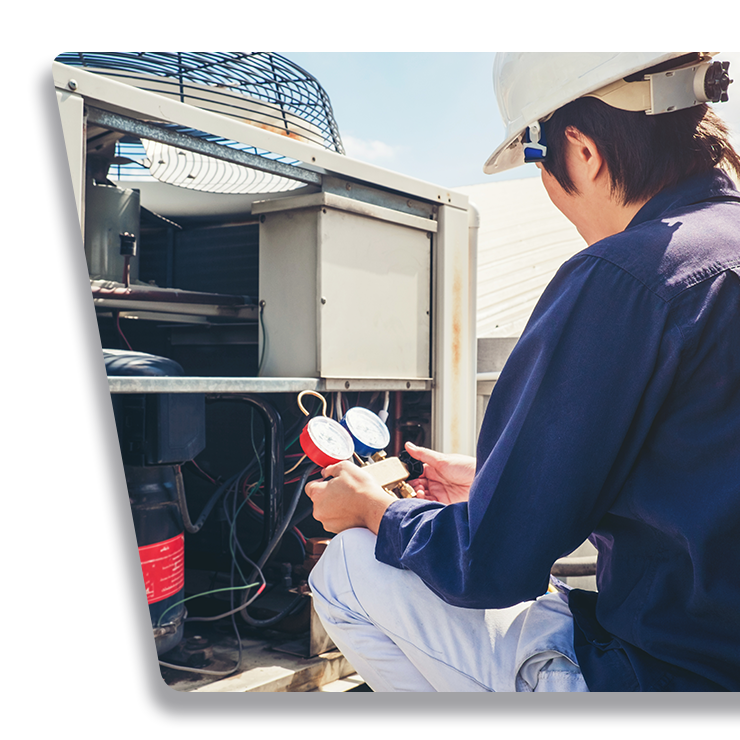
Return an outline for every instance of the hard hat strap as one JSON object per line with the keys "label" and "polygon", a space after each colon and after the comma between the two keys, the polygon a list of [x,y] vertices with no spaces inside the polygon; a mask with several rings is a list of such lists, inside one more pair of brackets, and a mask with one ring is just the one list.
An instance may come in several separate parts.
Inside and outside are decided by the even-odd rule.
{"label": "hard hat strap", "polygon": [[547,145],[543,123],[539,122],[535,122],[526,129],[524,133],[524,159],[525,163],[540,162],[545,161],[547,154]]}

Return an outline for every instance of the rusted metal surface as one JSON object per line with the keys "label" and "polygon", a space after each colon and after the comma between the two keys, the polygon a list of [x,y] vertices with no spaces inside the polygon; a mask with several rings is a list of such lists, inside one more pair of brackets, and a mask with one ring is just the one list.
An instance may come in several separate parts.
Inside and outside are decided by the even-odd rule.
{"label": "rusted metal surface", "polygon": [[246,301],[244,296],[205,293],[175,289],[160,288],[136,285],[127,286],[109,281],[91,281],[91,289],[94,303],[97,309],[125,312],[131,315],[140,315],[144,313],[179,314],[198,317],[213,316],[242,320],[256,321],[258,317],[258,306]]}
{"label": "rusted metal surface", "polygon": [[474,455],[476,430],[475,419],[476,406],[475,385],[476,355],[474,302],[475,298],[475,229],[471,223],[471,212],[444,206],[439,210],[439,229],[434,245],[434,358],[433,435],[432,446],[444,452]]}
{"label": "rusted metal surface", "polygon": [[317,185],[321,184],[321,175],[294,165],[290,165],[237,149],[152,124],[100,109],[88,107],[88,121],[104,128],[176,147],[182,149],[283,177],[305,183]]}
{"label": "rusted metal surface", "polygon": [[248,306],[252,304],[246,302],[244,296],[216,294],[165,288],[118,284],[105,281],[91,281],[91,289],[94,299],[109,299],[139,301],[153,301],[167,303],[178,303],[232,306]]}

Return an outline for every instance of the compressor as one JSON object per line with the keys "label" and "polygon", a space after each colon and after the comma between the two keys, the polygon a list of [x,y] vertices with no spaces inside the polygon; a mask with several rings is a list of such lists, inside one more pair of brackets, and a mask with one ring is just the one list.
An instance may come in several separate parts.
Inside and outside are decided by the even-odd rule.
{"label": "compressor", "polygon": [[[184,598],[184,528],[182,515],[178,502],[178,489],[182,485],[179,465],[195,456],[205,447],[205,397],[199,394],[117,394],[112,397],[115,418],[157,653],[161,655],[175,647],[182,640],[186,610],[182,602]],[[184,372],[179,364],[170,359],[138,352],[104,349],[107,376],[182,376]]]}

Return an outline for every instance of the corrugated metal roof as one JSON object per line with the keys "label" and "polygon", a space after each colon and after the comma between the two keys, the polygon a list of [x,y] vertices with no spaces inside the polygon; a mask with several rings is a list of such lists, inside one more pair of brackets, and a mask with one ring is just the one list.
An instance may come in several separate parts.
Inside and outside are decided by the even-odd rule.
{"label": "corrugated metal roof", "polygon": [[587,246],[574,227],[552,204],[538,177],[455,188],[466,195],[480,212],[480,228],[478,240],[478,337],[519,337],[539,297],[562,263]]}

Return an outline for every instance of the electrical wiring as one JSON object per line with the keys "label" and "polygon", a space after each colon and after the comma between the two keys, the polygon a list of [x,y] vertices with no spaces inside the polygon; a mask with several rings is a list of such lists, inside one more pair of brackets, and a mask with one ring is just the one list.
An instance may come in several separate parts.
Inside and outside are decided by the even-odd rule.
{"label": "electrical wiring", "polygon": [[264,314],[265,302],[261,300],[260,305],[259,320],[262,333],[262,350],[258,366],[257,375],[258,377],[260,375],[263,365],[265,357],[267,342],[267,334],[264,322]]}
{"label": "electrical wiring", "polygon": [[194,460],[191,460],[187,463],[195,468],[199,475],[209,481],[215,485],[216,484],[216,480],[201,468]]}
{"label": "electrical wiring", "polygon": [[[231,586],[219,591],[233,591],[248,589],[260,584],[259,589],[245,604],[224,613],[207,617],[189,617],[184,621],[191,622],[207,622],[216,621],[232,615],[251,603],[265,590],[266,582],[260,565],[253,562],[243,551],[235,535],[236,518],[246,502],[245,500],[233,513],[233,518],[230,520],[225,510],[227,520],[230,526],[229,546],[232,557],[232,585],[233,583],[233,569],[236,568],[245,586]],[[246,580],[236,560],[235,545],[240,554],[254,569],[252,576],[259,576],[260,582],[246,585]],[[210,592],[205,592],[197,595],[205,595]]]}
{"label": "electrical wiring", "polygon": [[[238,653],[234,667],[227,671],[216,671],[175,664],[159,660],[160,665],[168,668],[205,675],[224,677],[231,675],[237,671],[241,665],[243,650],[241,638],[234,616],[235,612],[244,607],[240,605],[237,609],[212,617],[195,617],[185,618],[185,622],[213,621],[221,619],[227,616],[231,616],[231,622],[234,629],[238,647]],[[209,590],[187,598],[169,607],[160,618],[160,622],[165,613],[181,603],[195,598],[222,592],[230,592],[232,608],[234,591],[245,590],[260,584],[258,591],[248,600],[247,605],[256,599],[266,587],[266,582],[261,570],[254,566],[259,572],[261,583],[245,584],[241,586],[233,586],[226,588]],[[233,576],[234,566],[238,566],[234,557],[231,569],[231,581],[233,585]]]}
{"label": "electrical wiring", "polygon": [[295,527],[312,514],[313,510],[313,503],[309,501],[309,503],[302,509],[297,511],[291,521],[291,527]]}
{"label": "electrical wiring", "polygon": [[[299,539],[304,546],[306,542],[306,539],[300,531],[293,524],[288,531],[295,535]],[[257,505],[250,501],[248,505],[251,511],[260,516],[264,516],[263,510]],[[295,481],[289,481],[294,483]]]}
{"label": "electrical wiring", "polygon": [[[246,490],[247,474],[254,465],[254,461],[238,474],[221,486],[226,492],[223,504],[224,510],[229,526],[229,546],[232,558],[230,573],[231,585],[226,588],[214,589],[191,596],[169,607],[162,616],[175,606],[195,598],[218,593],[229,592],[231,601],[231,609],[224,613],[209,617],[186,617],[185,622],[208,622],[230,617],[236,636],[238,652],[234,667],[226,671],[215,671],[159,661],[161,666],[186,672],[219,677],[226,677],[236,672],[240,667],[243,653],[242,641],[235,619],[238,612],[250,626],[263,628],[275,625],[294,612],[304,599],[304,595],[298,593],[283,610],[267,619],[259,620],[250,615],[246,609],[264,592],[267,584],[262,569],[290,527],[294,528],[293,521],[298,503],[308,478],[318,470],[318,466],[311,464],[307,466],[298,480],[287,511],[280,526],[257,563],[253,562],[243,551],[236,534],[237,517],[244,506],[252,506],[259,510],[250,498],[263,482],[263,468],[252,434],[253,448],[260,472],[259,479],[248,487],[248,491],[240,504],[236,507],[237,491]],[[253,569],[249,581],[259,576],[259,582],[248,583],[238,563],[237,550],[239,554]],[[231,519],[228,514],[227,500],[233,493],[233,509]],[[245,592],[238,606],[234,607],[234,596],[241,591]],[[287,472],[294,472],[304,461],[304,456]],[[235,570],[239,575],[243,585],[234,585]],[[259,589],[249,597],[249,590],[259,585]],[[295,528],[296,533],[305,543],[305,537]],[[244,476],[243,485],[238,485]]]}
{"label": "electrical wiring", "polygon": [[[312,464],[305,471],[297,485],[287,511],[280,526],[256,565],[261,569],[267,561],[275,548],[284,535],[289,525],[294,514],[299,500],[309,476],[316,471],[317,466]],[[290,612],[295,605],[294,603],[278,615],[266,620],[259,620],[255,619],[249,615],[246,608],[249,604],[243,603],[243,608],[240,613],[245,622],[253,626],[269,626],[276,623]]]}
{"label": "electrical wiring", "polygon": [[285,471],[285,475],[286,475],[292,472],[297,469],[306,458],[307,456],[304,454],[293,467]]}
{"label": "electrical wiring", "polygon": [[[197,521],[193,524],[188,509],[179,465],[176,472],[176,489],[178,501],[183,520],[183,525],[187,532],[194,534],[200,530],[219,499],[230,486],[248,473],[256,462],[260,471],[260,483],[263,478],[263,471],[261,458],[264,447],[264,442],[258,452],[254,438],[254,410],[250,411],[250,428],[254,460],[241,471],[231,477],[219,486],[204,507]],[[204,475],[213,480],[199,468],[194,461],[189,461]]]}
{"label": "electrical wiring", "polygon": [[200,530],[220,497],[226,491],[233,480],[233,477],[219,486],[204,507],[197,521],[193,524],[188,510],[181,470],[180,466],[176,466],[175,475],[176,491],[177,499],[183,522],[184,527],[187,532],[194,534]]}
{"label": "electrical wiring", "polygon": [[[176,607],[193,599],[218,593],[249,589],[259,585],[259,581],[251,584],[247,584],[242,586],[235,586],[215,589],[199,593],[182,599],[168,607],[161,615],[157,623],[157,627],[162,626],[162,620],[167,613]],[[201,618],[186,618],[186,621],[210,621],[227,616],[228,613],[217,617]],[[265,588],[264,582],[260,589],[259,594]]]}
{"label": "electrical wiring", "polygon": [[[301,531],[295,526],[295,519],[291,524],[289,531],[293,533],[301,542],[304,546],[306,543],[306,539]],[[284,471],[286,476],[296,471],[307,459],[307,455],[303,455],[297,463],[289,470]],[[264,511],[252,501],[248,501],[250,510],[259,515],[264,516]],[[293,478],[284,482],[286,486],[296,483],[301,479],[301,475],[297,478]],[[244,483],[246,497],[246,480]],[[259,482],[250,487],[258,486]],[[303,521],[304,517],[299,521]],[[293,456],[298,458],[298,455]],[[314,508],[311,505],[311,510]]]}
{"label": "electrical wiring", "polygon": [[[261,482],[264,478],[264,470],[262,464],[262,456],[256,447],[254,435],[254,409],[251,409],[250,414],[250,434],[253,452],[259,468],[260,475],[259,477]],[[263,441],[261,449],[264,450],[264,439]]]}
{"label": "electrical wiring", "polygon": [[[233,563],[236,567],[242,580],[247,581],[237,563],[234,547],[238,548],[240,555],[254,568],[251,578],[258,574],[262,584],[258,592],[250,599],[242,602],[240,606],[230,611],[212,617],[189,617],[184,621],[214,621],[224,618],[244,609],[252,603],[264,590],[266,583],[262,572],[262,568],[285,533],[293,515],[302,491],[309,476],[317,469],[313,464],[305,472],[300,480],[282,524],[269,544],[259,561],[255,563],[244,553],[238,540],[235,535],[236,518],[243,507],[249,503],[249,499],[245,498],[234,513],[233,519],[226,518],[230,526],[229,544]],[[186,600],[218,592],[244,590],[260,584],[253,583],[245,586],[233,586],[223,589],[219,589],[191,596]],[[272,622],[274,618],[265,621]]]}
{"label": "electrical wiring", "polygon": [[[298,502],[309,477],[319,469],[313,463],[306,467],[299,478],[290,479],[288,483],[297,483],[296,487],[283,520],[256,564],[245,554],[236,534],[237,517],[245,506],[264,517],[263,510],[250,499],[264,484],[264,470],[262,462],[265,443],[257,444],[254,427],[254,411],[250,417],[251,441],[254,457],[246,467],[217,487],[195,524],[191,523],[185,502],[180,468],[178,468],[178,496],[188,532],[197,532],[218,501],[223,495],[223,510],[229,526],[229,548],[231,556],[230,587],[214,589],[190,596],[166,609],[165,614],[185,601],[228,591],[232,607],[226,612],[211,617],[185,617],[185,622],[211,622],[230,617],[235,631],[239,652],[234,668],[228,671],[213,671],[159,661],[163,667],[213,676],[228,676],[238,670],[242,656],[242,644],[235,618],[238,612],[250,626],[264,627],[276,624],[294,611],[305,598],[300,593],[278,614],[264,620],[256,620],[246,610],[264,591],[267,585],[262,569],[287,532],[291,531],[304,546],[306,539],[293,523]],[[303,454],[294,465],[284,472],[285,476],[298,470],[307,460]],[[252,569],[250,579],[246,578],[239,563],[241,557]],[[191,461],[200,475],[216,484],[215,480],[203,471],[195,462]],[[286,451],[299,440],[299,433],[285,447]],[[257,468],[257,481],[249,483],[249,476]],[[238,606],[234,605],[235,596],[242,591],[243,595]],[[289,432],[290,436],[302,423],[298,421]],[[242,492],[242,500],[237,508],[237,492]],[[234,584],[237,573],[242,585]],[[257,592],[250,593],[258,585]],[[233,511],[229,517],[229,507]]]}
{"label": "electrical wiring", "polygon": [[[219,620],[229,616],[235,633],[238,647],[238,653],[234,667],[227,671],[216,671],[175,664],[159,660],[160,666],[199,674],[224,677],[231,675],[237,671],[241,665],[243,650],[241,638],[234,615],[238,611],[252,603],[264,590],[267,584],[261,569],[244,554],[237,540],[236,543],[242,556],[254,567],[260,578],[261,583],[246,584],[239,586],[233,586],[234,578],[234,568],[238,569],[243,581],[245,580],[236,560],[233,545],[235,540],[233,536],[235,521],[240,509],[246,502],[245,500],[237,510],[235,507],[233,520],[229,522],[231,526],[230,547],[232,555],[231,574],[231,586],[227,588],[209,590],[187,598],[169,607],[160,617],[160,623],[164,614],[185,601],[195,598],[222,592],[230,592],[232,610],[212,617],[188,617],[183,621],[190,622],[205,622]],[[261,586],[256,593],[245,603],[234,609],[234,591],[252,588],[257,585]],[[238,479],[229,490],[236,490]],[[228,520],[228,514],[224,505],[225,512]]]}
{"label": "electrical wiring", "polygon": [[307,539],[299,529],[293,524],[291,519],[291,525],[290,530],[300,541],[303,546],[303,549],[305,553],[305,547],[307,543]]}
{"label": "electrical wiring", "polygon": [[[176,478],[176,490],[184,527],[188,533],[195,534],[200,530],[216,504],[223,494],[237,481],[248,474],[251,469],[256,463],[259,467],[260,476],[256,486],[260,486],[263,480],[262,456],[264,449],[264,443],[257,449],[254,434],[254,410],[250,414],[250,428],[254,460],[238,473],[232,476],[218,487],[204,507],[197,521],[192,523],[188,509],[181,474],[178,467]],[[297,435],[286,448],[287,449],[297,441]],[[200,469],[194,461],[190,461],[196,468]],[[294,466],[291,470],[285,472],[291,472],[298,466]],[[207,474],[202,473],[212,480]]]}
{"label": "electrical wiring", "polygon": [[120,312],[116,311],[114,313],[115,321],[115,325],[118,333],[123,340],[129,350],[133,351],[132,347],[127,339],[124,334],[120,325]]}

